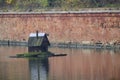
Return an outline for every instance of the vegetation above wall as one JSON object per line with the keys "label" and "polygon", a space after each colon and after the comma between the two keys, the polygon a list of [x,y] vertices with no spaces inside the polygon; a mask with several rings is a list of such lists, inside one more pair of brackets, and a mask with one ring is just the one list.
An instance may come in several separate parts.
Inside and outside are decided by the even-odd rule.
{"label": "vegetation above wall", "polygon": [[0,10],[5,12],[10,11],[30,11],[28,12],[33,11],[39,11],[43,10],[44,11],[53,9],[58,10],[79,10],[81,8],[107,8],[105,7],[110,8],[119,8],[120,6],[120,0],[0,0]]}

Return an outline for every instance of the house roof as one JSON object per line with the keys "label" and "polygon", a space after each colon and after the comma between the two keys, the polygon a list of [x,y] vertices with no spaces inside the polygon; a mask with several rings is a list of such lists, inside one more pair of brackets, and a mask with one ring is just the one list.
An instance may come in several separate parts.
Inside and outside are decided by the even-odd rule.
{"label": "house roof", "polygon": [[[36,37],[37,35],[36,33],[30,33],[29,37]],[[39,37],[41,37],[45,36],[45,33],[38,33],[38,38]]]}
{"label": "house roof", "polygon": [[47,40],[47,44],[50,45],[50,44],[47,37],[45,33],[38,33],[38,38],[36,33],[30,33],[28,43],[29,48],[31,46],[41,46],[44,41],[43,41],[45,37]]}
{"label": "house roof", "polygon": [[41,46],[43,39],[43,37],[37,37],[39,38],[34,37],[30,37],[28,41],[28,46]]}

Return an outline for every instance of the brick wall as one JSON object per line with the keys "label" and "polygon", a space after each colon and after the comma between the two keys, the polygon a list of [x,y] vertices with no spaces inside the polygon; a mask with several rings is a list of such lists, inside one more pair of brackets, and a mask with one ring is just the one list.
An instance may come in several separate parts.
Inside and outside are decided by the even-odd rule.
{"label": "brick wall", "polygon": [[36,32],[36,30],[40,31],[41,32],[45,32],[49,34],[49,38],[50,42],[80,42],[84,41],[99,42],[97,41],[105,42],[120,41],[120,13],[118,12],[110,12],[86,13],[79,13],[81,12],[75,13],[70,13],[66,12],[66,13],[28,13],[6,13],[0,14],[0,40],[6,39],[13,40],[17,40],[21,41],[25,39],[26,40],[27,40],[30,33],[32,32]]}

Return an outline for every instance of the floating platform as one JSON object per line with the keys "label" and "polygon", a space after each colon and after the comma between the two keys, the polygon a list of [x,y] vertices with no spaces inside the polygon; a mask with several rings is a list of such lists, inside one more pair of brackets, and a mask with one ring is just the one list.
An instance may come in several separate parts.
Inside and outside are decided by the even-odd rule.
{"label": "floating platform", "polygon": [[12,58],[45,58],[57,56],[66,56],[68,54],[56,54],[49,52],[34,52],[30,53],[18,54],[15,56],[9,56]]}
{"label": "floating platform", "polygon": [[52,55],[53,57],[56,56],[67,56],[67,54],[56,54]]}

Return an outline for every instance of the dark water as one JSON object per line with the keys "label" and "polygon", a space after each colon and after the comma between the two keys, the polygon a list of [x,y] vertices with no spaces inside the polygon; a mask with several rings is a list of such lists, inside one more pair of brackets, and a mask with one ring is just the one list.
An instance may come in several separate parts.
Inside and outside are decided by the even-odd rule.
{"label": "dark water", "polygon": [[120,80],[120,49],[119,51],[105,50],[92,50],[74,49],[70,49],[64,48],[66,49],[58,48],[50,48],[49,51],[50,51],[57,54],[60,53],[66,53],[67,55],[68,56],[58,57],[51,57],[47,59],[34,59],[16,58],[11,58],[8,56],[13,56],[20,53],[24,53],[27,52],[27,48],[25,47],[7,47],[3,46],[5,47],[0,47],[0,80]]}

